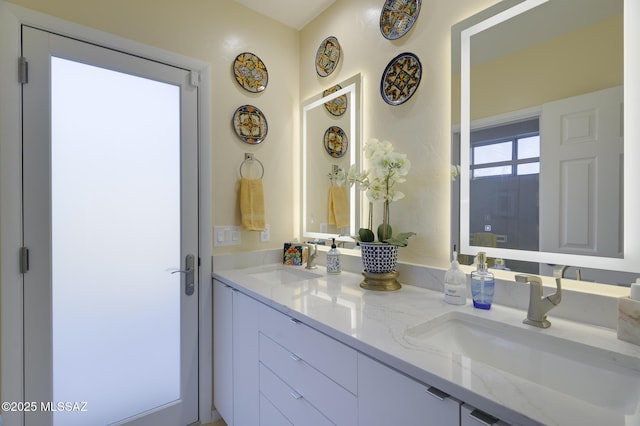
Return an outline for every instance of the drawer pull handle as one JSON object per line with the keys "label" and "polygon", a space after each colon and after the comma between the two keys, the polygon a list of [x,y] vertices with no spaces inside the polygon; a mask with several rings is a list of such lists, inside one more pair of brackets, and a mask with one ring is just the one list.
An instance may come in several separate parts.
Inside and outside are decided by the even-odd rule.
{"label": "drawer pull handle", "polygon": [[300,361],[303,359],[298,356],[292,353],[288,356],[293,360],[296,361]]}
{"label": "drawer pull handle", "polygon": [[302,322],[294,318],[290,317],[288,318],[290,322],[296,324],[300,324],[298,323]]}
{"label": "drawer pull handle", "polygon": [[499,420],[499,419],[488,414],[478,409],[475,409],[469,413],[469,416],[473,418],[477,421],[483,425],[487,426],[491,426],[496,424]]}
{"label": "drawer pull handle", "polygon": [[441,401],[443,401],[450,396],[446,393],[434,387],[430,387],[426,389],[425,388],[425,392],[437,399]]}
{"label": "drawer pull handle", "polygon": [[298,400],[302,398],[302,395],[294,391],[290,392],[290,394],[294,399]]}

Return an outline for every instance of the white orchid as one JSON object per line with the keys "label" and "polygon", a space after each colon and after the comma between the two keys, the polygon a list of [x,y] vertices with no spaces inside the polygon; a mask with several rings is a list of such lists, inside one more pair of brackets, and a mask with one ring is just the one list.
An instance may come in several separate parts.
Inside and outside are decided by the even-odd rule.
{"label": "white orchid", "polygon": [[377,139],[371,139],[365,145],[364,149],[365,157],[371,164],[371,169],[358,173],[354,165],[352,165],[347,176],[347,180],[350,184],[358,183],[361,189],[366,191],[367,198],[371,201],[385,201],[392,202],[405,198],[402,192],[395,190],[395,185],[406,181],[405,176],[407,176],[411,166],[411,164],[406,155],[395,152],[392,143],[387,141],[380,141]]}
{"label": "white orchid", "polygon": [[[378,231],[378,237],[380,241],[386,241],[398,245],[407,245],[406,239],[415,233],[399,234],[398,238],[392,238],[389,223],[389,203],[404,198],[405,194],[395,189],[396,184],[405,182],[410,169],[411,164],[406,155],[395,152],[392,142],[382,141],[374,138],[365,143],[364,150],[365,157],[371,166],[370,170],[357,171],[355,165],[351,166],[347,174],[347,182],[351,185],[358,183],[361,190],[366,191],[366,195],[370,202],[384,202],[383,223]],[[372,225],[372,213],[370,204],[369,217],[369,232]]]}

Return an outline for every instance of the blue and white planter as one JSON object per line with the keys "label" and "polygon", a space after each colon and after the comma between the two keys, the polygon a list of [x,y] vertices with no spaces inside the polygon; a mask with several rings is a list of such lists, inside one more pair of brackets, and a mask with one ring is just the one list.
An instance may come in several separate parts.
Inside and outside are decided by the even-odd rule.
{"label": "blue and white planter", "polygon": [[374,243],[360,242],[363,265],[366,272],[377,274],[385,274],[394,271],[396,266],[398,254],[398,246],[385,243]]}

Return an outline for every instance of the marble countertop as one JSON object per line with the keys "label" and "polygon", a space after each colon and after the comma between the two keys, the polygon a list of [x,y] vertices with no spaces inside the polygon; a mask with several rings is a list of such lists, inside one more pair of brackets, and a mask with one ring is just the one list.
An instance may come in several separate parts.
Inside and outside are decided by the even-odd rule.
{"label": "marble countertop", "polygon": [[[363,290],[358,286],[362,279],[360,274],[345,272],[339,275],[327,275],[321,266],[313,272],[317,277],[289,283],[269,282],[255,277],[252,273],[272,269],[277,265],[264,265],[257,267],[215,271],[214,277],[228,285],[404,373],[514,425],[640,425],[640,347],[617,339],[615,330],[550,317],[553,326],[545,330],[522,324],[526,311],[494,304],[489,311],[474,309],[469,299],[464,307],[445,304],[442,293],[406,284],[396,292],[378,292]],[[632,380],[623,387],[632,391],[622,400],[617,400],[597,390],[605,388],[602,377],[567,376],[586,392],[584,398],[569,395],[498,368],[415,341],[405,335],[405,330],[452,312],[459,312],[476,318],[506,324],[527,333],[541,333],[570,343],[576,352],[591,353],[611,361],[613,370],[619,369],[617,363],[624,364],[627,369],[614,372],[611,377]],[[619,386],[616,382],[606,386]]]}

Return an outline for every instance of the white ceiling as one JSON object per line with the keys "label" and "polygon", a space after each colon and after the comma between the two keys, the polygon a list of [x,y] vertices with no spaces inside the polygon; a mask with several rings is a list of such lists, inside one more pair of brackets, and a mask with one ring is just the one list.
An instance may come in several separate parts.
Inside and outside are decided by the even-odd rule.
{"label": "white ceiling", "polygon": [[300,30],[328,7],[336,1],[334,0],[234,0],[238,3],[295,29]]}

